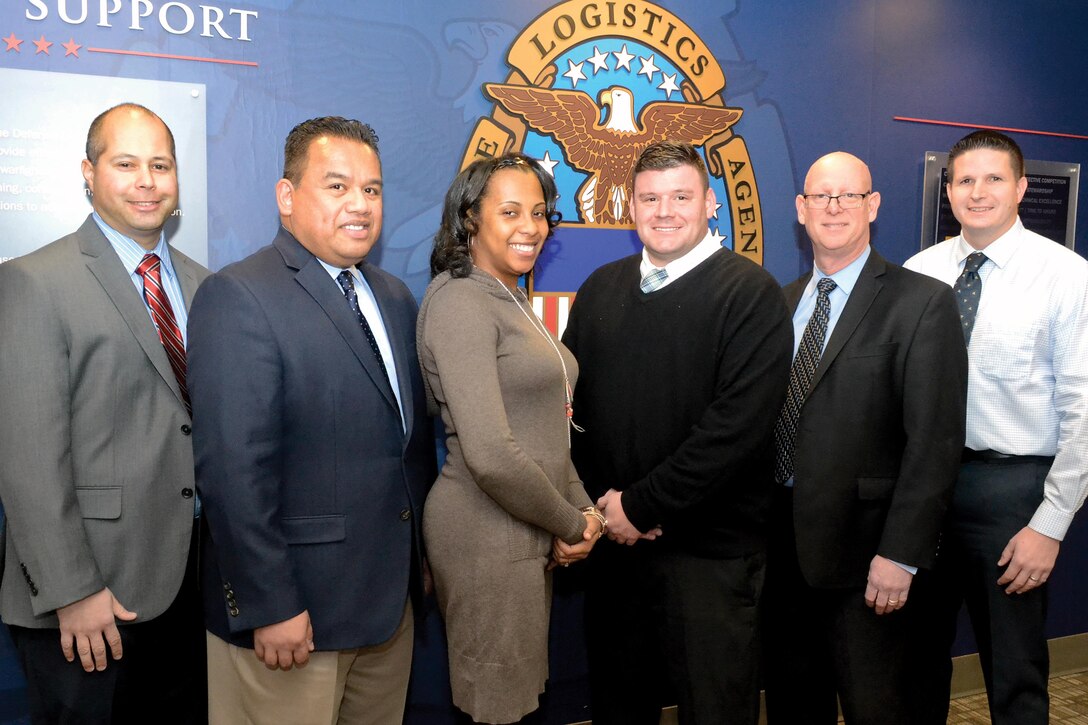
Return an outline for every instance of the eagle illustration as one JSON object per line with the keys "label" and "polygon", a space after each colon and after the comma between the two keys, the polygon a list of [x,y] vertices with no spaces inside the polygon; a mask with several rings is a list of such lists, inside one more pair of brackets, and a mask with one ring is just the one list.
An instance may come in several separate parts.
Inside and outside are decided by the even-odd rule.
{"label": "eagle illustration", "polygon": [[[629,204],[629,176],[637,158],[649,144],[663,140],[686,141],[698,146],[736,123],[742,114],[742,110],[713,106],[673,102],[651,102],[642,107],[637,123],[634,117],[632,92],[621,86],[611,86],[599,94],[599,107],[586,92],[490,83],[483,86],[486,93],[509,113],[522,118],[534,130],[552,137],[562,149],[568,162],[590,176],[577,191],[577,204],[584,222],[618,226],[631,224]],[[607,119],[601,123],[602,108],[608,107]]]}

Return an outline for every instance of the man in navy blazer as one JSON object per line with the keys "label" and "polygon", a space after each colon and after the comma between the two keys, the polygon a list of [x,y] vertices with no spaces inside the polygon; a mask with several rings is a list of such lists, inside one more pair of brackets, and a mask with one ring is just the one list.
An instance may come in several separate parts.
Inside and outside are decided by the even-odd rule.
{"label": "man in navy blazer", "polygon": [[[887,262],[870,245],[870,228],[881,202],[867,167],[860,159],[840,151],[819,159],[806,175],[804,192],[795,199],[798,216],[812,243],[814,270],[784,288],[788,306],[793,312],[796,357],[785,408],[776,428],[777,480],[764,595],[767,721],[792,725],[837,723],[836,693],[847,724],[913,725],[911,677],[907,647],[913,637],[935,635],[917,630],[915,608],[908,603],[915,572],[934,565],[940,529],[959,467],[965,427],[967,370],[957,307],[948,287]],[[799,383],[806,342],[813,339],[821,353],[808,386]],[[827,302],[825,323],[806,330],[820,314],[822,296]]]}
{"label": "man in navy blazer", "polygon": [[300,123],[286,138],[284,176],[275,186],[282,227],[271,245],[211,276],[194,301],[190,319],[190,387],[193,404],[197,483],[208,521],[203,580],[209,651],[210,719],[213,723],[268,722],[401,722],[413,641],[412,600],[421,593],[423,559],[419,525],[425,494],[435,475],[433,441],[414,344],[416,303],[402,282],[365,261],[380,233],[382,217],[381,167],[374,130],[358,121],[329,116]]}

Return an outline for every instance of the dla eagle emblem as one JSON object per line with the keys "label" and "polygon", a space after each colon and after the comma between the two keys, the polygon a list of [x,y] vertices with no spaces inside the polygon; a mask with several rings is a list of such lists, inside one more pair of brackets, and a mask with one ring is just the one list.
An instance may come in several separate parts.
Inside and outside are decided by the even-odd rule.
{"label": "dla eagle emblem", "polygon": [[710,50],[686,23],[662,7],[648,2],[589,2],[570,0],[543,12],[513,41],[506,60],[512,69],[505,82],[485,83],[481,91],[496,104],[491,116],[479,119],[465,152],[462,168],[477,158],[519,150],[537,159],[554,177],[560,192],[558,208],[564,219],[539,259],[530,284],[534,307],[553,331],[561,334],[573,295],[587,275],[600,265],[642,249],[633,228],[630,207],[632,168],[645,146],[660,140],[687,141],[700,148],[709,169],[711,185],[719,202],[709,225],[712,233],[725,245],[761,264],[763,256],[762,221],[755,178],[745,141],[733,131],[744,110],[724,106],[722,95],[727,80]]}

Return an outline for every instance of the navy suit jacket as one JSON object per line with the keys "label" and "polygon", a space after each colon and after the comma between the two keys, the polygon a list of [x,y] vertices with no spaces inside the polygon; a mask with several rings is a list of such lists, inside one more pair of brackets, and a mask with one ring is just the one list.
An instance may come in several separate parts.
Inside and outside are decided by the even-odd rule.
{"label": "navy suit jacket", "polygon": [[[808,585],[821,588],[864,587],[872,557],[877,554],[906,565],[932,567],[940,529],[958,472],[965,434],[967,367],[966,351],[953,294],[947,285],[889,263],[873,249],[826,345],[799,418],[796,442],[793,506],[798,562]],[[791,311],[795,309],[811,273],[783,288]]]}
{"label": "navy suit jacket", "polygon": [[411,585],[417,595],[422,555],[420,524],[425,495],[435,476],[434,443],[415,347],[416,302],[402,281],[365,262],[359,266],[376,297],[392,347],[408,429],[403,431],[395,397],[342,291],[313,255],[282,227],[272,245],[210,277],[194,300],[189,318],[189,385],[193,406],[193,436],[198,486],[208,524],[203,557],[203,593],[208,630],[226,641],[251,648],[253,629],[283,621],[308,609],[317,650],[338,650],[378,644],[389,639],[399,624]]}

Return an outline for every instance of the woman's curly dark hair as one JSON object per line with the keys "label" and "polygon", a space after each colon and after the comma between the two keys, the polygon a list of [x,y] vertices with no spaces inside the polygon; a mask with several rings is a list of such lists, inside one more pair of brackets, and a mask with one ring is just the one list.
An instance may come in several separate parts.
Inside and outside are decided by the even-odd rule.
{"label": "woman's curly dark hair", "polygon": [[478,231],[475,220],[479,217],[481,201],[486,194],[491,177],[497,172],[506,169],[517,169],[535,175],[543,191],[549,230],[548,238],[562,219],[555,207],[558,194],[554,180],[533,158],[521,153],[508,153],[502,156],[477,160],[464,169],[454,180],[446,194],[440,227],[435,236],[430,262],[432,278],[449,269],[453,277],[467,277],[471,272],[473,265],[469,249],[470,239]]}

